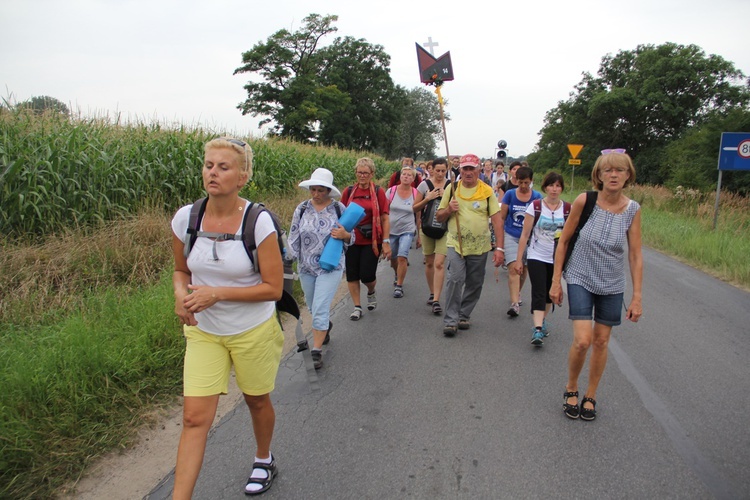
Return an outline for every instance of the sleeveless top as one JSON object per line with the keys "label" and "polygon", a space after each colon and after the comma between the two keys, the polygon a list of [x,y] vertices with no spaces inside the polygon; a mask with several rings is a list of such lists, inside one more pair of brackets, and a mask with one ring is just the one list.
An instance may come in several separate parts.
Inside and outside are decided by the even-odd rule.
{"label": "sleeveless top", "polygon": [[588,221],[579,234],[564,275],[567,283],[581,286],[591,293],[599,295],[611,295],[625,292],[625,248],[627,244],[627,232],[641,205],[631,199],[626,209],[620,214],[611,213],[596,205]]}

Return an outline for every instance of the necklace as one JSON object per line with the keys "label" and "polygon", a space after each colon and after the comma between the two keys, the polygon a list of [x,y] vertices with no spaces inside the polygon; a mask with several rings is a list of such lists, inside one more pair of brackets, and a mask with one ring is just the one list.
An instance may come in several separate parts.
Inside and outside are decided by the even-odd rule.
{"label": "necklace", "polygon": [[553,208],[549,203],[548,201],[545,197],[544,201],[545,205],[549,208],[550,211],[554,213],[561,205],[563,201],[558,199],[558,201],[557,203]]}

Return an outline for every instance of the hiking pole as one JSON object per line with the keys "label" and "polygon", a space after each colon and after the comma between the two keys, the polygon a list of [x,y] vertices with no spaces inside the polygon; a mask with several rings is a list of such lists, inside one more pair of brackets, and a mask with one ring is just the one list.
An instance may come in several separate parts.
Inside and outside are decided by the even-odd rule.
{"label": "hiking pole", "polygon": [[[435,92],[438,98],[439,107],[446,151],[446,158],[450,159],[449,147],[448,143],[446,126],[444,114],[443,100],[441,92],[442,81],[437,81],[435,84]],[[457,237],[459,245],[459,252],[463,258],[462,241],[458,212],[456,212],[456,223]],[[456,199],[456,176],[451,170],[452,186],[452,199]]]}
{"label": "hiking pole", "polygon": [[[459,247],[459,251],[462,258],[463,258],[462,239],[459,221],[459,212],[457,211],[455,215],[456,224],[457,236]],[[452,191],[451,195],[452,199],[457,200],[456,194],[457,184],[456,177],[454,174],[452,182]]]}

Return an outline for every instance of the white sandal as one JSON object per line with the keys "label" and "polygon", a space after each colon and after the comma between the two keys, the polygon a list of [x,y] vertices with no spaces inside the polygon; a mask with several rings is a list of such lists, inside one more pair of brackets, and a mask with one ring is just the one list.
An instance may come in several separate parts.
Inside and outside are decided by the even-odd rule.
{"label": "white sandal", "polygon": [[352,312],[350,316],[350,320],[354,321],[358,321],[362,316],[363,312],[360,306],[355,306],[355,308],[353,312]]}

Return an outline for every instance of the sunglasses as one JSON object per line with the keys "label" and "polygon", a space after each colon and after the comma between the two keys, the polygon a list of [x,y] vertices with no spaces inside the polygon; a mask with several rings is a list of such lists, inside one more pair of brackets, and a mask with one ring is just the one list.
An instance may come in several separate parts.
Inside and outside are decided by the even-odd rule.
{"label": "sunglasses", "polygon": [[604,155],[610,154],[614,153],[623,154],[626,152],[626,148],[618,148],[614,149],[607,149],[601,150],[601,154]]}
{"label": "sunglasses", "polygon": [[231,143],[232,144],[239,146],[244,149],[247,145],[246,143],[240,140],[232,138],[226,137],[221,137],[220,139],[224,140]]}

